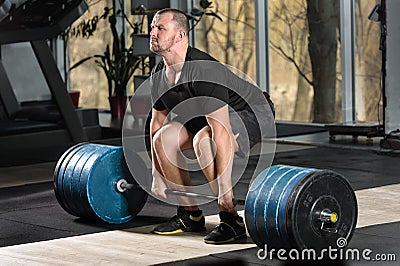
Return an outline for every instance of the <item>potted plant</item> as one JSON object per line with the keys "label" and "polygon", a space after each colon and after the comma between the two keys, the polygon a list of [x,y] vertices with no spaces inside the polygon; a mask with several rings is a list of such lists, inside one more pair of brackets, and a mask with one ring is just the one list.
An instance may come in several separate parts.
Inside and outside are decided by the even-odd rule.
{"label": "potted plant", "polygon": [[[100,16],[100,19],[108,19],[108,23],[112,34],[112,44],[107,44],[105,50],[102,54],[97,54],[86,57],[80,60],[72,66],[71,65],[70,71],[76,68],[88,60],[93,60],[103,71],[107,79],[108,89],[108,94],[112,117],[117,118],[122,118],[125,112],[127,105],[128,94],[127,96],[128,83],[134,74],[135,70],[139,68],[142,58],[133,55],[133,41],[128,48],[125,43],[124,33],[118,34],[117,27],[117,15],[122,15],[126,17],[120,10],[114,13],[114,8],[105,7],[104,14]],[[74,35],[91,36],[96,27],[99,18],[95,18],[95,25],[92,19],[80,25],[80,29],[71,33]],[[134,28],[134,32],[137,32],[136,28]],[[86,26],[90,24],[92,26]],[[135,26],[129,23],[133,27]]]}

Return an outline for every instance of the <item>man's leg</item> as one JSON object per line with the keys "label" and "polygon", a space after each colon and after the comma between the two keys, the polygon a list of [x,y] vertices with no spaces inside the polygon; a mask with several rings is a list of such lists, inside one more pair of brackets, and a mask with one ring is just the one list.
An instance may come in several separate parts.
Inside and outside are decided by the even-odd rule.
{"label": "man's leg", "polygon": [[207,180],[210,184],[211,189],[214,194],[218,196],[218,185],[216,180],[217,176],[214,157],[215,157],[215,146],[212,141],[211,136],[211,128],[208,126],[203,127],[194,137],[193,142],[193,147],[199,164]]}
{"label": "man's leg", "polygon": [[[209,183],[214,194],[218,195],[218,184],[214,156],[215,158],[215,145],[213,145],[211,127],[206,126],[196,134],[193,140],[193,146],[200,166]],[[243,218],[238,215],[236,211],[230,213],[219,205],[220,211],[219,215],[220,217],[220,224],[205,237],[204,241],[209,244],[216,244],[229,243],[236,240],[246,238],[246,231]],[[238,148],[237,143],[235,143],[235,152]]]}
{"label": "man's leg", "polygon": [[[215,145],[213,145],[211,128],[209,126],[205,126],[194,136],[193,141],[193,147],[199,164],[207,180],[210,184],[211,189],[215,195],[218,195],[218,188],[217,173],[215,165]],[[235,141],[235,152],[238,148],[238,145]]]}
{"label": "man's leg", "polygon": [[[187,186],[191,185],[189,174],[181,154],[181,150],[187,149],[192,147],[192,135],[178,122],[173,121],[160,129],[154,136],[152,145],[155,156],[155,166],[168,181],[168,186],[173,189],[180,185]],[[194,199],[187,197],[177,197],[181,205],[178,207],[177,214],[171,218],[168,222],[162,224],[154,228],[153,232],[157,234],[166,235],[184,232],[194,232],[205,231],[205,219],[202,211],[198,209]]]}
{"label": "man's leg", "polygon": [[[172,121],[164,126],[157,132],[153,138],[153,147],[155,154],[155,167],[162,172],[161,173],[169,182],[170,188],[174,189],[179,189],[178,186],[190,186],[191,182],[188,171],[186,169],[186,165],[181,155],[181,151],[185,149],[192,148],[192,134],[186,130],[184,126],[178,122]],[[194,200],[188,197],[177,197],[182,206],[187,210],[197,210],[198,208]]]}

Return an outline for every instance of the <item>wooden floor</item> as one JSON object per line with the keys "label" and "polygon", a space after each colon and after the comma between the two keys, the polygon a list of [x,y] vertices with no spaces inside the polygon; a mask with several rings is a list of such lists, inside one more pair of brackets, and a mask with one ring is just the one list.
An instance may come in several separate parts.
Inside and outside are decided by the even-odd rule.
{"label": "wooden floor", "polygon": [[[114,230],[30,243],[3,247],[0,248],[0,266],[8,265],[136,265],[173,264],[178,261],[234,251],[240,252],[256,247],[250,238],[240,243],[224,245],[208,245],[203,242],[204,233],[200,234],[186,233],[173,236],[161,236],[150,233],[155,224],[121,230]],[[336,153],[326,149],[318,153],[305,144],[316,143],[323,148],[332,145],[325,142],[317,143],[321,140],[326,141],[326,133],[320,133],[309,136],[287,138],[277,147],[278,163],[327,168],[336,168],[352,177],[356,186],[356,195],[358,203],[358,216],[357,229],[364,229],[374,225],[382,225],[400,222],[400,183],[397,175],[399,158],[392,156],[387,157],[367,154],[347,153],[348,158],[344,157],[345,151],[340,149],[346,145],[352,145],[351,150],[379,150],[377,146],[366,146],[361,142],[355,146],[344,141],[334,143]],[[2,168],[0,172],[0,188],[4,188],[51,181],[55,163],[46,163],[29,166]],[[219,219],[217,215],[206,216],[206,223],[208,232],[218,223]],[[399,243],[399,232],[392,232],[397,235],[390,240]],[[289,152],[299,150],[307,151],[300,155]],[[378,238],[377,245],[381,245],[384,250],[388,244],[380,243]],[[398,244],[394,244],[394,248],[400,253]],[[158,215],[158,210],[154,208],[154,215]],[[391,236],[391,231],[385,231],[385,234]],[[257,265],[266,263],[257,260]],[[348,265],[363,265],[352,262]],[[383,265],[378,262],[371,265]],[[293,143],[297,145],[290,145],[286,143]],[[43,227],[43,223],[36,225]]]}

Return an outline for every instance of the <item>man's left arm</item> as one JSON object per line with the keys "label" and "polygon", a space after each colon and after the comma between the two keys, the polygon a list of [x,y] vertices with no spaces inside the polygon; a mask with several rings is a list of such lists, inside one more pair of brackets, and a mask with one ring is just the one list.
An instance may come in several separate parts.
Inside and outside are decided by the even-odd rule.
{"label": "man's left arm", "polygon": [[228,105],[225,105],[205,116],[212,132],[212,139],[216,146],[215,162],[218,181],[219,195],[218,203],[227,210],[234,211],[234,206],[232,201],[233,197],[232,182],[231,178],[235,146],[236,142],[231,129],[229,118]]}

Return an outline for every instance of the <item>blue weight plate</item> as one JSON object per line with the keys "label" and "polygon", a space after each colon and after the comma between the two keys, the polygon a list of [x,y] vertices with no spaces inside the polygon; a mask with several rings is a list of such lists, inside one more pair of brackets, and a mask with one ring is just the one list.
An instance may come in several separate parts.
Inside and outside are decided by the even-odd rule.
{"label": "blue weight plate", "polygon": [[84,155],[87,149],[87,144],[83,145],[77,149],[75,151],[70,157],[66,163],[62,172],[60,172],[58,180],[59,179],[60,180],[62,189],[62,195],[64,199],[65,204],[69,207],[70,211],[70,214],[80,217],[79,216],[77,212],[76,204],[72,199],[71,194],[72,194],[70,182],[74,173],[74,170],[77,165],[79,161],[80,157]]}
{"label": "blue weight plate", "polygon": [[126,174],[123,169],[123,154],[122,147],[114,147],[108,152],[103,154],[93,165],[87,175],[87,192],[89,203],[97,216],[105,222],[116,224],[124,223],[130,220],[135,216],[131,213],[138,213],[137,209],[132,208],[132,204],[143,205],[144,198],[148,195],[135,189],[128,191],[128,193],[121,193],[116,190],[116,183],[121,179],[126,178]]}
{"label": "blue weight plate", "polygon": [[[129,159],[134,159],[133,169],[134,173],[131,173],[125,160],[125,156],[123,156],[123,161],[121,166],[122,168],[123,175],[125,179],[129,184],[133,184],[138,185],[134,176],[133,175],[142,177],[141,179],[142,181],[144,176],[149,181],[148,185],[151,185],[152,175],[151,177],[150,171],[147,167],[145,163],[136,152],[130,151],[125,151],[124,154],[131,153]],[[142,189],[138,188],[124,192],[124,197],[127,199],[129,211],[133,219],[142,209],[147,201],[148,195],[146,191]]]}
{"label": "blue weight plate", "polygon": [[79,143],[70,147],[61,155],[56,164],[55,169],[53,174],[54,182],[56,183],[58,176],[59,171],[63,164],[65,164],[67,160],[66,159],[67,156],[79,147],[80,147],[83,145],[85,145],[85,143]]}
{"label": "blue weight plate", "polygon": [[284,189],[284,193],[281,193],[279,200],[279,204],[276,216],[276,224],[277,226],[276,231],[279,232],[280,237],[284,243],[289,243],[290,242],[288,237],[286,219],[286,208],[288,203],[288,199],[291,194],[292,191],[296,184],[303,178],[311,172],[315,170],[315,169],[306,168],[302,168],[298,173],[291,178],[289,182],[286,183]]}
{"label": "blue weight plate", "polygon": [[256,199],[258,195],[258,192],[269,171],[275,171],[276,167],[272,165],[272,167],[266,169],[259,173],[250,186],[248,193],[247,192],[244,208],[244,216],[246,223],[247,230],[250,236],[256,244],[262,248],[262,240],[258,236],[255,220],[255,214],[256,214],[255,210],[256,204],[255,206]]}
{"label": "blue weight plate", "polygon": [[[292,189],[287,197],[287,203],[285,207],[285,219],[287,238],[288,238],[291,245],[291,248],[296,249],[300,248],[294,236],[295,233],[293,229],[294,228],[298,227],[298,225],[295,225],[296,220],[294,217],[293,212],[294,202],[298,200],[300,191],[303,189],[304,184],[309,182],[310,178],[312,181],[313,177],[321,170],[316,170],[313,172],[311,172],[307,175],[306,175],[302,178],[296,183],[294,184]],[[305,226],[307,225],[302,225]]]}
{"label": "blue weight plate", "polygon": [[253,209],[248,212],[247,217],[252,212],[252,216],[247,218],[246,221],[251,220],[248,226],[250,229],[249,233],[253,240],[259,247],[263,248],[264,244],[268,242],[268,232],[264,229],[265,213],[265,201],[268,196],[268,192],[270,191],[270,187],[274,184],[275,180],[279,174],[285,170],[279,166],[273,166],[259,174],[253,183],[259,188],[251,191],[255,193],[250,196],[253,198],[251,202],[252,206],[248,206]]}
{"label": "blue weight plate", "polygon": [[287,236],[284,219],[280,220],[280,215],[284,214],[284,208],[281,212],[282,202],[285,204],[288,192],[287,189],[293,187],[292,179],[296,180],[311,170],[289,166],[279,165],[275,165],[261,172],[253,182],[250,187],[246,198],[245,207],[245,216],[247,228],[252,239],[258,246],[263,247],[265,243],[272,247],[288,247]]}
{"label": "blue weight plate", "polygon": [[256,226],[259,238],[262,240],[262,245],[266,244],[270,247],[277,247],[273,245],[278,241],[273,238],[274,227],[270,228],[267,227],[267,223],[271,220],[273,224],[275,221],[273,215],[271,215],[269,208],[270,201],[276,184],[284,175],[287,171],[286,166],[277,166],[279,167],[277,171],[275,171],[269,175],[263,184],[259,192],[258,196],[256,200]]}
{"label": "blue weight plate", "polygon": [[95,217],[94,213],[90,211],[91,209],[90,204],[89,206],[88,201],[82,198],[82,194],[85,193],[81,191],[86,189],[86,185],[82,186],[82,179],[86,179],[84,176],[84,169],[89,166],[90,168],[91,163],[96,160],[92,158],[100,157],[103,152],[107,150],[104,146],[95,144],[88,144],[85,148],[85,152],[80,158],[77,164],[74,169],[73,174],[70,179],[71,195],[72,200],[74,203],[77,216],[92,219]]}
{"label": "blue weight plate", "polygon": [[[279,227],[279,214],[281,202],[282,198],[285,193],[290,194],[290,191],[287,191],[288,186],[290,185],[293,179],[297,179],[300,176],[304,176],[307,172],[300,168],[288,166],[284,166],[285,172],[280,174],[275,183],[271,188],[270,195],[265,203],[265,209],[266,217],[264,221],[264,227],[267,232],[269,237],[268,242],[269,246],[276,248],[286,248],[290,247],[287,237],[282,237],[287,235],[286,230],[284,229],[282,233],[280,232]],[[285,226],[281,227],[285,229]]]}
{"label": "blue weight plate", "polygon": [[58,160],[53,173],[53,189],[57,200],[63,209],[66,210],[68,207],[65,205],[63,196],[62,195],[62,184],[58,182],[58,177],[60,173],[64,171],[65,166],[67,163],[69,159],[78,147],[79,147],[84,143],[80,143],[80,144],[75,145],[66,150]]}
{"label": "blue weight plate", "polygon": [[55,192],[57,190],[58,182],[57,184],[58,179],[58,175],[61,167],[64,162],[65,162],[65,158],[74,150],[78,147],[84,144],[82,143],[78,143],[80,144],[74,145],[72,146],[65,151],[60,157],[57,162],[53,173],[53,179]]}
{"label": "blue weight plate", "polygon": [[54,182],[53,180],[55,194],[58,201],[60,205],[64,210],[73,215],[74,215],[68,203],[65,198],[64,194],[63,181],[66,165],[68,165],[69,161],[75,154],[77,152],[81,149],[82,149],[83,144],[77,144],[66,151],[62,156],[58,162],[59,163],[56,167],[54,174]]}
{"label": "blue weight plate", "polygon": [[71,210],[73,215],[79,217],[79,207],[76,206],[81,203],[75,202],[73,196],[73,190],[75,186],[74,181],[74,173],[80,168],[83,161],[80,161],[81,157],[85,156],[89,152],[95,150],[95,147],[88,145],[83,145],[70,159],[67,165],[66,165],[62,180],[64,197],[65,197],[65,201]]}
{"label": "blue weight plate", "polygon": [[74,145],[65,151],[61,156],[57,162],[56,166],[55,166],[53,174],[53,189],[57,200],[63,209],[65,209],[64,203],[59,194],[60,194],[58,190],[59,188],[58,179],[58,175],[61,167],[64,162],[65,157],[72,151],[77,147]]}
{"label": "blue weight plate", "polygon": [[95,145],[97,146],[93,146],[94,150],[89,154],[85,158],[85,162],[81,166],[80,170],[79,175],[76,180],[76,184],[77,186],[75,191],[77,192],[74,197],[81,205],[80,213],[80,217],[85,217],[91,219],[98,218],[96,214],[93,211],[91,206],[88,201],[87,190],[88,175],[99,158],[103,156],[103,154],[108,152],[111,150],[109,146],[98,144]]}

